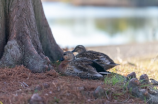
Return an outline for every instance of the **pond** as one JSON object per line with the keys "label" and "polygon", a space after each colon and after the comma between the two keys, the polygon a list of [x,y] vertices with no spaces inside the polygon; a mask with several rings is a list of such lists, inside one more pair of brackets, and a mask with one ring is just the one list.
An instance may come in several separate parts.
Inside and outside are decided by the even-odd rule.
{"label": "pond", "polygon": [[152,7],[136,8],[114,7],[105,7],[83,6],[74,6],[70,4],[54,2],[43,2],[44,11],[47,19],[52,30],[54,38],[55,38],[57,43],[62,47],[73,47],[79,44],[81,44],[87,46],[115,45],[124,44],[135,42],[143,42],[154,41],[158,40],[158,7]]}

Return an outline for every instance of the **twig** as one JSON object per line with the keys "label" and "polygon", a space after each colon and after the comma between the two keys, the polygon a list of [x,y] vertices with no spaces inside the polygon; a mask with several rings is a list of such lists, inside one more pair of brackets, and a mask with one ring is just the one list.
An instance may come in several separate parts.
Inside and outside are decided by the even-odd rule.
{"label": "twig", "polygon": [[151,97],[146,101],[146,103],[150,103],[148,102],[152,100],[152,98]]}
{"label": "twig", "polygon": [[55,87],[56,87],[56,84],[53,82],[52,82]]}
{"label": "twig", "polygon": [[107,94],[107,92],[105,92],[107,98],[109,101],[109,98]]}
{"label": "twig", "polygon": [[24,82],[19,82],[23,88],[30,87]]}
{"label": "twig", "polygon": [[25,87],[25,85],[23,83],[19,82],[24,89]]}
{"label": "twig", "polygon": [[29,74],[27,79],[29,79],[30,75],[30,72]]}
{"label": "twig", "polygon": [[110,90],[110,96],[109,100],[113,99],[111,98],[112,96],[112,92]]}
{"label": "twig", "polygon": [[23,84],[27,87],[29,87],[24,81]]}

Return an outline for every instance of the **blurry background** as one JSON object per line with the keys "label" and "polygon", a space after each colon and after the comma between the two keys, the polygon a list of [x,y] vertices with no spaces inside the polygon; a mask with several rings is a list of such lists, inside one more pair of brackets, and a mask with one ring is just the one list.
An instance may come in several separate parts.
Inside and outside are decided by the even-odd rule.
{"label": "blurry background", "polygon": [[134,71],[139,76],[142,74],[148,74],[149,78],[153,78],[158,80],[158,20],[158,0],[49,0],[51,1],[44,0],[43,5],[46,16],[52,30],[54,36],[57,42],[61,48],[65,48],[72,51],[72,48],[79,44],[86,46],[87,50],[92,50],[102,52],[106,54],[112,58],[115,62],[121,64],[116,68],[110,70],[118,73],[124,75],[126,75]]}
{"label": "blurry background", "polygon": [[121,64],[115,68],[110,70],[118,73],[124,75],[126,75],[134,71],[139,76],[142,74],[148,74],[149,78],[153,78],[158,80],[158,20],[158,0],[48,0],[43,0],[43,5],[46,16],[52,30],[54,36],[57,42],[61,48],[67,48],[68,50],[72,50],[72,48],[79,44],[85,45],[88,50],[92,50],[102,52],[106,54],[112,58],[115,62]]}
{"label": "blurry background", "polygon": [[43,0],[43,5],[45,13],[51,28],[54,36],[58,44],[62,47],[68,47],[70,48],[80,44],[87,46],[98,46],[113,45],[117,45],[137,42],[138,43],[146,42],[150,42],[158,40],[158,28],[157,30],[158,24],[158,0]]}

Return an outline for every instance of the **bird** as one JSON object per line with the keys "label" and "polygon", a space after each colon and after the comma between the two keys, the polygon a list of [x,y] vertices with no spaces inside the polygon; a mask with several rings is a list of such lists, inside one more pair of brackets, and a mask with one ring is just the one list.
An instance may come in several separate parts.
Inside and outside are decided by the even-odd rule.
{"label": "bird", "polygon": [[74,53],[75,52],[79,53],[74,57],[79,58],[86,58],[93,61],[98,64],[105,69],[103,70],[105,71],[101,70],[99,71],[102,72],[107,71],[107,70],[116,66],[120,64],[117,64],[107,55],[103,53],[94,51],[87,51],[85,47],[82,45],[77,45],[72,52]]}
{"label": "bird", "polygon": [[[97,63],[94,62],[88,59],[84,58],[82,58],[76,59],[74,55],[71,51],[67,51],[63,53],[63,56],[60,61],[61,61],[60,66],[59,64],[58,69],[59,73],[69,76],[77,76],[81,78],[90,79],[102,79],[103,77],[104,76],[97,71],[99,68],[103,68],[101,67],[96,68],[95,66],[97,66]],[[101,73],[108,74],[106,71],[105,73],[103,72]]]}

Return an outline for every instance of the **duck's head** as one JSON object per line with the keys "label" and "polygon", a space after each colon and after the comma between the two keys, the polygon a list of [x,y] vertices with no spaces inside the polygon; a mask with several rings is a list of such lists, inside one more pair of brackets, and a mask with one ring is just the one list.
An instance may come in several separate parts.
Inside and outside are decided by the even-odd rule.
{"label": "duck's head", "polygon": [[81,53],[86,51],[86,48],[82,45],[77,45],[73,51],[71,52],[76,52]]}
{"label": "duck's head", "polygon": [[74,58],[75,58],[73,53],[70,51],[66,51],[68,52],[64,52],[63,55],[63,57],[59,60],[61,61],[65,61],[63,60],[70,61],[74,60]]}

